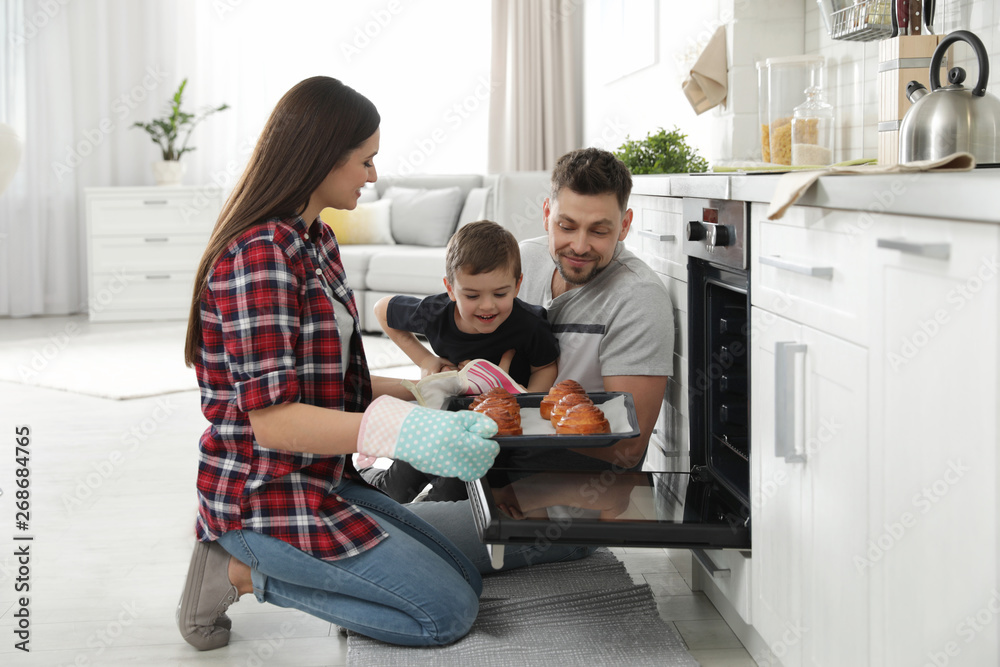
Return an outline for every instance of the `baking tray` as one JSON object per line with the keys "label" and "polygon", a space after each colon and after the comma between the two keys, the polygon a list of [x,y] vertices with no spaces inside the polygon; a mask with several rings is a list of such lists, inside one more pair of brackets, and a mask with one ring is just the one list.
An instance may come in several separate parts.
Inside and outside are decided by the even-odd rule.
{"label": "baking tray", "polygon": [[[640,436],[633,397],[629,392],[595,392],[587,394],[597,406],[620,396],[624,396],[624,403],[631,431],[604,434],[584,435],[571,434],[561,435],[542,435],[498,436],[494,438],[501,448],[559,449],[570,448],[603,447],[612,445],[620,441]],[[547,393],[526,393],[514,395],[522,409],[531,408],[537,409]],[[476,396],[457,396],[451,398],[445,409],[450,411],[457,411],[467,409]]]}

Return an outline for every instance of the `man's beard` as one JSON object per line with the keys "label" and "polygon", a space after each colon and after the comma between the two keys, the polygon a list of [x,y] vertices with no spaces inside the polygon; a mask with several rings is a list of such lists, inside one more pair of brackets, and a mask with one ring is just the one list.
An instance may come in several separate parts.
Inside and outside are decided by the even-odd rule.
{"label": "man's beard", "polygon": [[586,284],[595,278],[603,269],[603,267],[599,267],[595,261],[593,268],[585,274],[574,273],[570,273],[560,260],[563,255],[559,255],[556,261],[557,268],[560,275],[566,283],[577,286]]}

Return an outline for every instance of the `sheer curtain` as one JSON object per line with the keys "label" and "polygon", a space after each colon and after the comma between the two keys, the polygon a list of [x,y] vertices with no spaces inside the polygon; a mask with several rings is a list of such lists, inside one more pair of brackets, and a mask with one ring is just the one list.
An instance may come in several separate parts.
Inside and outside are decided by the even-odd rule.
{"label": "sheer curtain", "polygon": [[[494,172],[514,170],[547,170],[552,168],[556,159],[567,151],[580,147],[582,139],[582,0],[492,0],[492,72],[493,92],[490,104],[489,171]],[[608,48],[628,48],[615,43]]]}
{"label": "sheer curtain", "polygon": [[191,135],[197,150],[184,156],[186,185],[218,185],[227,193],[243,170],[259,132],[276,101],[295,83],[314,74],[337,77],[372,99],[382,114],[381,150],[376,161],[381,173],[485,173],[490,89],[489,4],[459,0],[435,0],[433,12],[416,3],[369,0],[348,3],[323,0],[284,0],[280,3],[233,0],[0,0],[0,32],[5,38],[0,60],[0,119],[15,127],[25,146],[20,170],[0,200],[0,317],[86,312],[86,261],[83,189],[90,186],[152,185],[151,163],[159,154],[147,135],[130,125],[161,115],[167,100],[186,76],[185,106],[194,109],[228,102],[231,109],[210,118]]}
{"label": "sheer curtain", "polygon": [[0,317],[86,312],[83,188],[88,186],[143,183],[155,154],[139,131],[127,131],[131,123],[161,110],[162,101],[177,83],[180,26],[184,25],[189,3],[137,2],[126,0],[88,0],[84,2],[57,2],[50,0],[0,0],[0,30],[5,36],[4,56],[0,62],[0,118],[14,127],[25,143],[23,161],[7,192],[0,196]]}

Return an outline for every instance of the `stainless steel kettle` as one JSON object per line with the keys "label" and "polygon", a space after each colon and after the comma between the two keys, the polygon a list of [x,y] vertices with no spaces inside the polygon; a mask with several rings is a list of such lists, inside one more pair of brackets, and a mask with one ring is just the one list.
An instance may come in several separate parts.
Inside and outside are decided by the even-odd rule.
{"label": "stainless steel kettle", "polygon": [[[904,116],[900,130],[900,150],[899,159],[901,163],[942,158],[957,152],[971,153],[979,166],[1000,164],[1000,99],[986,91],[989,72],[988,56],[982,41],[970,31],[959,30],[951,33],[941,40],[935,50],[930,63],[930,91],[917,81],[910,81],[905,92],[913,104]],[[973,47],[978,59],[979,74],[975,89],[967,89],[962,85],[967,73],[960,67],[953,67],[947,72],[950,85],[942,87],[940,83],[941,63],[948,46],[959,41],[965,41]]]}

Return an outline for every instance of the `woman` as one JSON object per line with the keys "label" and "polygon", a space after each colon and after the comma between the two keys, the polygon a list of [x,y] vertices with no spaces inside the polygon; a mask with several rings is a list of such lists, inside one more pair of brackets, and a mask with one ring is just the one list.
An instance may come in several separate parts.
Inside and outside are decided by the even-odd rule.
{"label": "woman", "polygon": [[317,76],[297,84],[280,100],[266,124],[246,170],[223,209],[197,273],[186,344],[186,362],[197,369],[204,413],[211,424],[200,440],[198,537],[176,618],[184,640],[202,651],[227,645],[231,623],[224,612],[241,594],[253,592],[259,601],[296,608],[368,636],[403,645],[446,644],[466,634],[476,616],[481,583],[479,568],[462,550],[479,559],[464,509],[456,504],[428,510],[466,545],[461,548],[424,520],[363,483],[350,461],[352,452],[402,459],[429,473],[473,479],[483,476],[496,455],[495,424],[482,415],[423,409],[401,399],[413,398],[396,380],[368,376],[353,293],[347,286],[335,238],[318,218],[321,208],[354,209],[364,185],[377,179],[373,159],[378,150],[380,117],[370,101],[335,79]]}

